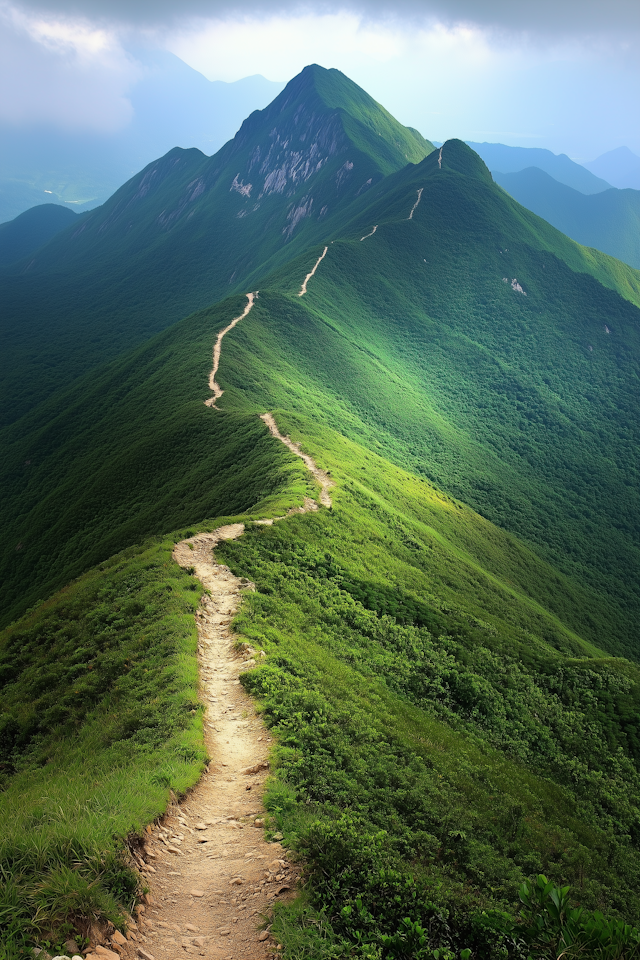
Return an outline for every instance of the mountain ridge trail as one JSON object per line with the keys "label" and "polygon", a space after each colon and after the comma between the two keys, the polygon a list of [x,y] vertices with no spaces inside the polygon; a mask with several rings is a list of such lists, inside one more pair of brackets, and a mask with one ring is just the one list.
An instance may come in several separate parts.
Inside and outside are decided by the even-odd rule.
{"label": "mountain ridge trail", "polygon": [[242,314],[232,320],[228,326],[218,333],[214,347],[213,354],[213,366],[209,378],[209,387],[214,396],[205,401],[205,405],[217,409],[216,404],[224,392],[215,379],[219,367],[221,351],[222,340],[226,334],[238,324],[241,320],[245,318],[252,308],[259,292],[257,291],[246,294],[248,301]]}
{"label": "mountain ridge trail", "polygon": [[287,436],[281,434],[272,415],[268,412],[261,415],[261,419],[265,422],[272,435],[278,439],[287,446],[290,451],[303,460],[308,469],[320,484],[321,487],[320,498],[321,505],[331,509],[332,503],[329,491],[335,484],[330,478],[329,474],[317,467],[314,460],[308,455],[303,453],[299,443],[294,442]]}
{"label": "mountain ridge trail", "polygon": [[374,235],[377,230],[378,226],[378,224],[376,224],[373,228],[371,232],[360,238],[361,242],[370,237]]}
{"label": "mountain ridge trail", "polygon": [[301,297],[306,294],[307,290],[307,283],[315,273],[320,263],[325,256],[328,250],[328,246],[325,246],[323,252],[319,258],[313,268],[306,276],[304,280],[300,291],[297,296]]}
{"label": "mountain ridge trail", "polygon": [[[86,960],[116,960],[119,954],[125,960],[174,960],[185,953],[211,960],[270,960],[277,948],[266,927],[269,911],[277,898],[293,898],[300,873],[278,841],[266,842],[263,831],[265,811],[261,801],[269,768],[270,735],[239,679],[243,671],[256,665],[266,654],[238,641],[229,627],[241,601],[242,592],[256,589],[254,583],[234,576],[226,565],[216,563],[213,551],[219,542],[243,536],[245,524],[237,523],[219,527],[211,533],[201,533],[175,544],[173,559],[198,578],[206,590],[196,614],[201,700],[205,703],[204,740],[211,761],[197,784],[179,803],[174,797],[164,815],[148,828],[141,841],[131,853],[150,890],[128,929],[127,938],[114,934],[107,949],[119,948],[109,957],[101,947],[87,953]],[[296,443],[280,433],[271,413],[260,416],[273,436],[299,456],[320,484],[320,503],[331,507],[330,488],[335,484]],[[269,525],[292,515],[319,510],[318,503],[306,497],[302,506],[292,508],[282,517],[253,521],[259,525]]]}
{"label": "mountain ridge trail", "polygon": [[424,187],[417,190],[417,199],[414,204],[407,219],[408,220],[413,220],[413,215],[416,209],[420,202]]}

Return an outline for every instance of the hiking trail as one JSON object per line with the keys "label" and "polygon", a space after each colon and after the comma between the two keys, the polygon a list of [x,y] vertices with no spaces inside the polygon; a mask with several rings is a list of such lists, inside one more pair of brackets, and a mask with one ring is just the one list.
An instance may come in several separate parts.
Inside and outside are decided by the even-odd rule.
{"label": "hiking trail", "polygon": [[361,242],[370,237],[377,231],[378,225],[376,224],[370,233],[360,238]]}
{"label": "hiking trail", "polygon": [[442,159],[443,147],[441,146],[439,151],[438,162],[439,169],[443,168],[442,167]]}
{"label": "hiking trail", "polygon": [[328,250],[328,246],[325,246],[323,252],[317,261],[310,273],[307,274],[305,278],[298,296],[301,297],[307,292],[307,283],[315,273],[320,263],[325,256]]}
{"label": "hiking trail", "polygon": [[[266,656],[247,644],[239,644],[229,626],[240,604],[242,592],[256,589],[250,581],[235,577],[226,565],[216,563],[213,550],[219,542],[243,536],[244,523],[222,526],[211,533],[202,533],[176,544],[172,557],[184,568],[191,569],[206,589],[196,615],[201,696],[206,708],[204,716],[205,745],[211,760],[201,779],[181,802],[173,801],[159,822],[148,827],[142,842],[133,850],[133,857],[151,891],[128,928],[127,937],[114,933],[107,949],[101,947],[87,953],[87,960],[177,960],[183,953],[212,960],[269,960],[277,947],[264,926],[276,898],[293,898],[299,874],[280,842],[266,842],[263,831],[265,812],[261,801],[269,766],[268,754],[272,740],[238,677]],[[330,508],[332,481],[296,443],[280,433],[271,413],[261,417],[272,434],[301,459],[320,484],[319,503]],[[253,521],[259,525],[269,525],[292,515],[319,510],[318,502],[306,497],[303,505],[278,518]]]}
{"label": "hiking trail", "polygon": [[416,209],[420,202],[424,187],[417,190],[417,199],[414,204],[407,219],[412,221],[413,215]]}
{"label": "hiking trail", "polygon": [[327,508],[331,507],[332,503],[329,491],[334,485],[328,473],[318,468],[312,458],[301,451],[299,443],[294,443],[288,436],[284,436],[280,433],[273,417],[270,413],[265,413],[260,416],[268,427],[273,436],[277,438],[289,448],[296,456],[300,457],[321,486],[320,499],[320,503]]}
{"label": "hiking trail", "polygon": [[253,306],[258,293],[258,291],[246,294],[248,302],[242,314],[232,320],[228,326],[218,333],[213,352],[213,367],[209,377],[209,387],[214,396],[205,401],[205,405],[212,407],[217,409],[216,404],[217,400],[222,396],[223,391],[215,379],[219,366],[221,351],[222,340],[226,334],[236,326],[249,313]]}

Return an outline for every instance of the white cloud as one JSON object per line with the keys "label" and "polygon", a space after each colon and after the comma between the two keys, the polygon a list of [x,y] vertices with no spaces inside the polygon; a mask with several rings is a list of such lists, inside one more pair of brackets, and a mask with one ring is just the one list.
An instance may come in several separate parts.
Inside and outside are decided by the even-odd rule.
{"label": "white cloud", "polygon": [[[431,6],[409,0],[353,0],[340,9],[338,0],[324,0],[317,13],[287,0],[274,7],[247,0],[232,7],[202,0],[186,0],[181,8],[172,0],[155,5],[142,0],[131,8],[130,19],[139,25],[122,27],[125,6],[114,4],[109,19],[106,0],[49,0],[56,13],[44,13],[37,5],[18,7],[19,0],[0,0],[0,121],[47,122],[59,127],[108,131],[120,130],[132,119],[128,93],[142,68],[124,50],[126,42],[143,39],[165,47],[210,78],[230,81],[258,73],[278,82],[288,80],[310,62],[341,69],[405,123],[419,128],[426,136],[440,140],[453,137],[544,146],[585,158],[624,143],[640,153],[640,118],[636,92],[640,84],[640,67],[633,38],[637,17],[630,15],[628,38],[606,29],[598,38],[559,33],[553,38],[539,27],[554,3],[564,24],[573,18],[581,29],[594,25],[597,14],[606,20],[602,4],[587,2],[583,19],[577,16],[577,3],[555,0],[525,4],[516,19],[506,17],[500,29],[494,25],[507,0],[491,0],[481,5],[468,0],[429,0]],[[613,0],[606,10],[617,24],[629,6],[626,0]],[[94,20],[70,12],[74,2],[93,14]]]}
{"label": "white cloud", "polygon": [[499,141],[525,146],[542,146],[579,156],[594,156],[610,147],[625,144],[640,151],[640,115],[635,93],[640,81],[640,71],[634,48],[608,36],[580,40],[560,36],[552,42],[536,34],[495,29],[471,23],[457,24],[408,22],[389,16],[376,19],[352,12],[229,16],[225,19],[191,21],[165,39],[168,48],[211,79],[233,80],[257,72],[275,80],[288,80],[307,64],[314,61],[326,67],[338,67],[405,123],[419,128],[424,135],[440,141],[455,136],[465,139]]}
{"label": "white cloud", "polygon": [[129,124],[133,109],[126,95],[139,73],[139,67],[124,51],[116,34],[105,27],[97,27],[87,22],[27,13],[15,7],[4,5],[0,7],[0,120],[6,123],[19,124],[47,123],[61,128],[114,132]]}
{"label": "white cloud", "polygon": [[365,22],[355,13],[343,12],[322,15],[312,14],[276,15],[259,18],[244,17],[204,21],[193,21],[167,38],[166,45],[172,52],[211,79],[236,80],[248,75],[259,73],[273,80],[288,80],[310,62],[317,62],[324,66],[350,66],[351,70],[367,63],[384,63],[399,55],[405,43],[404,33],[399,29]]}

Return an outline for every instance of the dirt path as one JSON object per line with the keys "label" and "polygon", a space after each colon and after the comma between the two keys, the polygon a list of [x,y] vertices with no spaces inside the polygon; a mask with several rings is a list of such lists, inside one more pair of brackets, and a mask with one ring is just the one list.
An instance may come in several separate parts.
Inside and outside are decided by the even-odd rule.
{"label": "dirt path", "polygon": [[[244,524],[233,524],[177,543],[172,557],[184,568],[192,569],[206,590],[196,615],[201,696],[205,704],[205,742],[211,761],[207,771],[182,803],[173,802],[160,822],[152,826],[133,855],[150,889],[147,904],[140,907],[126,939],[116,934],[108,945],[86,955],[91,960],[157,960],[176,960],[186,954],[213,960],[269,960],[277,948],[265,926],[274,900],[294,897],[298,874],[279,842],[265,842],[263,829],[265,812],[262,803],[271,739],[239,681],[242,671],[255,665],[264,654],[244,644],[238,646],[229,626],[241,600],[242,591],[255,589],[252,583],[235,577],[226,566],[216,563],[213,552],[218,542],[242,536]],[[271,433],[302,459],[321,485],[320,503],[331,507],[329,492],[333,482],[300,447],[279,431],[270,413],[261,416]],[[318,504],[307,497],[303,506],[290,510],[288,515],[319,510]],[[286,517],[255,521],[268,525]]]}
{"label": "dirt path", "polygon": [[376,231],[378,227],[377,223],[370,233],[360,238],[361,242],[366,239],[372,236]]}
{"label": "dirt path", "polygon": [[301,297],[307,292],[307,284],[310,279],[315,273],[320,263],[325,256],[328,250],[328,246],[325,246],[324,251],[318,259],[311,272],[307,274],[303,283],[300,291],[298,296]]}
{"label": "dirt path", "polygon": [[254,304],[258,291],[247,294],[248,302],[242,314],[231,321],[229,325],[218,334],[214,347],[213,356],[213,367],[209,377],[209,387],[213,393],[213,397],[205,401],[205,405],[216,408],[216,401],[222,396],[223,391],[215,379],[219,366],[221,351],[222,340],[227,333],[249,313]]}
{"label": "dirt path", "polygon": [[441,170],[442,164],[442,158],[443,148],[441,145],[439,152],[438,161],[438,165]]}
{"label": "dirt path", "polygon": [[282,442],[297,456],[301,458],[309,470],[320,484],[321,488],[320,497],[320,501],[322,505],[328,508],[332,506],[332,503],[329,491],[334,485],[328,473],[318,468],[312,458],[301,451],[299,444],[293,442],[288,436],[284,436],[280,433],[273,417],[270,413],[265,413],[260,416],[268,427],[273,436]]}
{"label": "dirt path", "polygon": [[416,209],[420,202],[423,191],[424,188],[419,188],[417,192],[417,199],[413,206],[407,219],[412,221],[413,215]]}

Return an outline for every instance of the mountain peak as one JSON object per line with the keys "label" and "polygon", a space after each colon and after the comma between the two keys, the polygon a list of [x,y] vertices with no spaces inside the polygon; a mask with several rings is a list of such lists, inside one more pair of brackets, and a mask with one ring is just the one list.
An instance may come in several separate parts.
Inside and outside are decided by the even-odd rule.
{"label": "mountain peak", "polygon": [[[435,148],[416,131],[403,126],[365,91],[336,68],[327,69],[317,64],[310,64],[288,83],[283,91],[263,111],[255,111],[243,124],[235,139],[227,146],[233,151],[245,148],[250,142],[267,136],[278,139],[296,153],[307,154],[313,144],[322,141],[335,153],[340,150],[339,143],[352,154],[355,150],[367,156],[377,168],[375,179],[401,168],[409,162],[418,163]],[[351,155],[346,162],[356,163]]]}
{"label": "mountain peak", "polygon": [[492,176],[486,165],[479,155],[463,141],[454,138],[446,141],[441,148],[440,153],[442,168],[448,170],[452,170],[470,177],[492,183]]}

